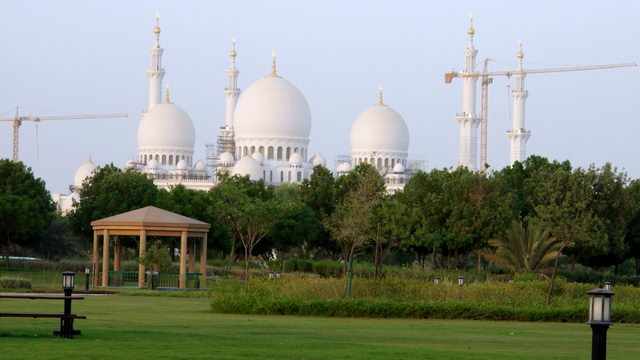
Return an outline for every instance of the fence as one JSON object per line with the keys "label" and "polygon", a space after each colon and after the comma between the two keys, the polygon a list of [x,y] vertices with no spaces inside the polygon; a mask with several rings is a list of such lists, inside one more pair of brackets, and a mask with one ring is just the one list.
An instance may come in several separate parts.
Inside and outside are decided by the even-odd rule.
{"label": "fence", "polygon": [[[149,271],[145,276],[145,286],[152,289],[161,288],[179,288],[179,273],[175,272],[158,272],[152,276]],[[138,271],[109,271],[109,287],[138,287]],[[186,278],[186,288],[195,289],[200,288],[200,273],[187,273]]]}

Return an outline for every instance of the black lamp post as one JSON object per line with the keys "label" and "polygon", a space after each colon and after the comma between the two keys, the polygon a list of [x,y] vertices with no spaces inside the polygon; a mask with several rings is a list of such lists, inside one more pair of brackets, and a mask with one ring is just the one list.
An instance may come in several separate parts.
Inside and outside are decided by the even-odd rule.
{"label": "black lamp post", "polygon": [[611,292],[612,290],[612,286],[611,282],[604,282],[603,287],[606,290]]}
{"label": "black lamp post", "polygon": [[459,276],[458,279],[458,284],[459,286],[463,286],[465,282],[465,277],[463,276]]}
{"label": "black lamp post", "polygon": [[440,277],[434,277],[433,280],[434,284],[436,284],[436,285],[440,283],[441,279]]}
{"label": "black lamp post", "polygon": [[75,273],[70,271],[67,271],[63,272],[63,289],[66,297],[67,296],[71,296],[71,294],[75,286]]}
{"label": "black lamp post", "polygon": [[89,282],[90,272],[91,270],[89,266],[86,266],[85,269],[85,292],[89,292]]}
{"label": "black lamp post", "polygon": [[608,328],[612,324],[611,319],[611,301],[614,293],[605,289],[596,289],[586,292],[589,296],[589,323],[592,329],[592,360],[606,360],[606,336]]}
{"label": "black lamp post", "polygon": [[[70,271],[64,271],[63,274],[63,289],[65,297],[71,297],[73,290],[75,286],[75,273]],[[66,319],[61,319],[61,326],[60,335],[64,338],[73,338],[73,320],[69,318],[64,318]],[[71,315],[71,298],[65,298],[64,303],[64,315]]]}

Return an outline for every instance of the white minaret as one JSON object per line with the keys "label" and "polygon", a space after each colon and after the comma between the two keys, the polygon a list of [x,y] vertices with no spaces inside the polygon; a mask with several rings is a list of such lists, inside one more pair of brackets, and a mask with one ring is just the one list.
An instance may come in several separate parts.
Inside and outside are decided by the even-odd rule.
{"label": "white minaret", "polygon": [[147,73],[149,80],[149,103],[147,111],[157,104],[161,103],[162,87],[162,82],[165,72],[162,66],[161,61],[163,50],[160,46],[159,41],[160,34],[159,17],[156,13],[156,23],[154,29],[154,33],[156,36],[151,52],[151,66]]}
{"label": "white minaret", "polygon": [[232,40],[232,49],[230,53],[231,61],[231,65],[227,71],[228,84],[224,91],[226,99],[226,113],[225,126],[220,128],[219,132],[218,149],[218,155],[224,152],[229,152],[235,156],[235,149],[233,123],[233,115],[238,98],[240,94],[240,90],[237,85],[237,80],[239,72],[236,66],[236,56],[237,56],[235,40]]}
{"label": "white minaret", "polygon": [[[477,167],[477,131],[480,120],[476,113],[476,87],[477,77],[463,77],[463,113],[457,114],[457,118],[459,125],[459,166],[463,166],[472,171],[476,171]],[[462,75],[471,74],[475,74],[475,60],[477,52],[473,44],[473,37],[475,33],[473,26],[473,17],[470,18],[470,26],[467,32],[469,39],[468,44],[465,50],[466,65]]]}
{"label": "white minaret", "polygon": [[517,70],[514,74],[515,82],[515,87],[512,91],[513,104],[512,123],[512,130],[507,132],[510,145],[510,164],[513,165],[516,161],[523,162],[526,158],[526,145],[531,133],[525,129],[525,103],[529,93],[525,89],[525,78],[526,74],[523,71],[523,61],[524,55],[522,47],[522,41],[520,41],[520,47],[517,56],[519,62]]}

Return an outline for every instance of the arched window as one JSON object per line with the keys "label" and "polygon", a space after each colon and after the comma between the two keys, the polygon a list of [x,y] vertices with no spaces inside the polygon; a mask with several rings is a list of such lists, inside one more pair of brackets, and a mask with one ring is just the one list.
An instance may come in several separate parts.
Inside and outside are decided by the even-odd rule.
{"label": "arched window", "polygon": [[270,178],[269,182],[273,182],[273,172],[271,169],[270,174]]}
{"label": "arched window", "polygon": [[146,166],[147,162],[147,156],[145,153],[144,158],[144,162],[143,162]]}
{"label": "arched window", "polygon": [[248,147],[246,146],[245,145],[244,150],[242,155],[243,157],[248,155]]}
{"label": "arched window", "polygon": [[378,158],[377,161],[377,167],[378,169],[382,168],[382,158]]}
{"label": "arched window", "polygon": [[266,170],[263,170],[263,180],[266,181]]}
{"label": "arched window", "polygon": [[288,161],[290,157],[291,153],[291,149],[292,148],[288,147],[286,149],[286,160]]}
{"label": "arched window", "polygon": [[264,146],[260,146],[258,151],[262,154],[264,155],[265,153]]}
{"label": "arched window", "polygon": [[394,167],[395,165],[395,159],[392,159],[391,162],[391,167]]}
{"label": "arched window", "polygon": [[292,174],[290,170],[288,173],[288,178],[287,182],[291,183],[289,182],[291,182]]}
{"label": "arched window", "polygon": [[169,155],[168,160],[168,165],[171,165],[169,166],[173,165],[173,155]]}
{"label": "arched window", "polygon": [[387,158],[386,157],[384,161],[384,165],[387,169],[389,166],[389,159]]}
{"label": "arched window", "polygon": [[294,149],[294,153],[297,153],[298,152],[298,148],[296,146]]}
{"label": "arched window", "polygon": [[301,182],[302,180],[302,174],[299,170],[297,173],[297,182]]}
{"label": "arched window", "polygon": [[251,146],[250,150],[249,155],[253,155],[253,154],[255,151],[255,146]]}
{"label": "arched window", "polygon": [[280,174],[280,182],[281,184],[284,180],[283,171],[281,171]]}
{"label": "arched window", "polygon": [[273,160],[274,158],[274,148],[271,146],[268,147],[267,155],[267,159],[269,160]]}
{"label": "arched window", "polygon": [[369,160],[369,164],[374,165],[375,167],[375,162],[373,157],[372,156]]}
{"label": "arched window", "polygon": [[158,161],[159,161],[159,155],[156,154],[155,156],[155,160]]}
{"label": "arched window", "polygon": [[283,149],[282,147],[278,147],[277,150],[277,160],[282,160],[283,158]]}

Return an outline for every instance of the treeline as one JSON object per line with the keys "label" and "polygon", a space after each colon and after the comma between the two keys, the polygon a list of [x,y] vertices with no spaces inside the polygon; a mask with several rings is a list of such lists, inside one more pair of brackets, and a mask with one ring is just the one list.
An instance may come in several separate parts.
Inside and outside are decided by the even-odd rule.
{"label": "treeline", "polygon": [[[490,264],[498,264],[511,273],[547,272],[554,276],[559,264],[582,265],[593,268],[616,267],[635,258],[636,275],[640,270],[640,182],[629,178],[608,164],[600,168],[573,168],[568,161],[558,162],[532,156],[524,162],[487,174],[474,173],[463,168],[434,170],[415,174],[402,191],[391,195],[385,192],[382,176],[368,164],[359,165],[350,173],[337,179],[326,168],[316,167],[310,179],[301,183],[274,187],[240,177],[223,175],[219,185],[206,192],[176,186],[169,191],[157,189],[147,177],[132,171],[123,171],[112,165],[103,166],[85,183],[75,210],[65,219],[55,217],[52,203],[41,179],[34,179],[29,168],[4,160],[0,161],[0,235],[6,254],[15,243],[32,248],[46,234],[50,237],[63,231],[67,220],[72,233],[88,248],[92,236],[90,221],[151,205],[211,223],[209,246],[215,257],[227,259],[229,267],[234,260],[243,259],[247,270],[252,257],[260,257],[265,261],[291,257],[320,260],[325,259],[342,261],[345,265],[355,258],[372,262],[378,271],[383,263],[405,265],[414,263],[434,269],[485,268]],[[58,247],[71,247],[68,234],[59,238]],[[14,201],[15,197],[28,199],[45,198],[49,199],[34,203]],[[124,245],[135,249],[137,238],[122,239]],[[57,220],[58,231],[46,231]],[[41,219],[34,212],[48,215]],[[30,174],[24,179],[15,174]]]}

